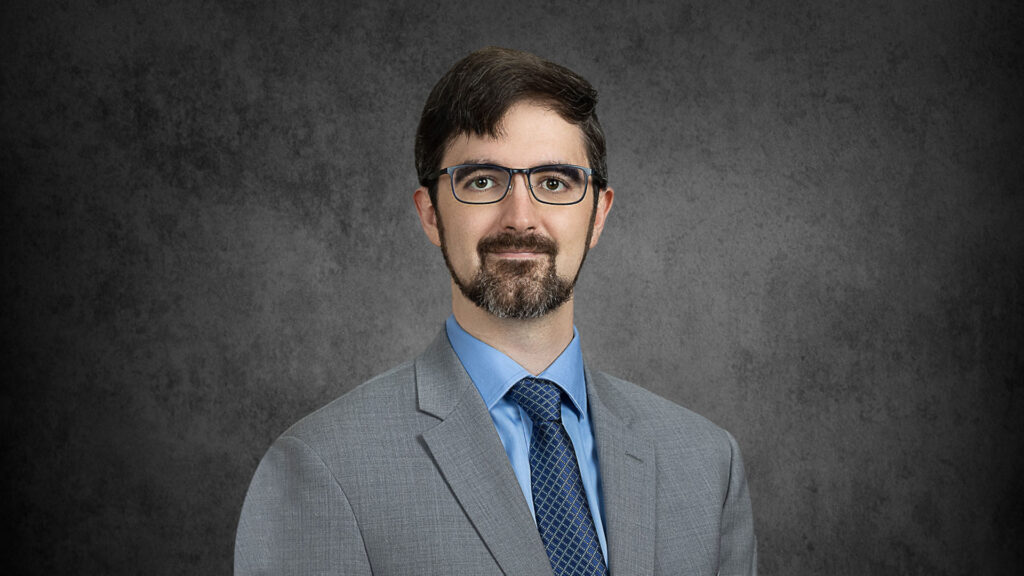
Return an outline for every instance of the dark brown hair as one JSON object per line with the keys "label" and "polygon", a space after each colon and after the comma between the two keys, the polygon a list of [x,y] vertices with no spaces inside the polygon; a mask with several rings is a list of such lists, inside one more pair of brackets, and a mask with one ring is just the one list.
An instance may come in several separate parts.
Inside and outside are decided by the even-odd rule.
{"label": "dark brown hair", "polygon": [[437,176],[444,153],[454,137],[464,134],[499,137],[499,123],[512,105],[525,100],[534,100],[549,106],[566,121],[579,127],[583,135],[595,192],[607,188],[606,145],[604,135],[596,114],[597,92],[586,79],[566,68],[526,52],[490,46],[474,52],[457,62],[434,86],[424,106],[415,140],[415,156],[419,182],[429,189],[431,199],[436,207]]}

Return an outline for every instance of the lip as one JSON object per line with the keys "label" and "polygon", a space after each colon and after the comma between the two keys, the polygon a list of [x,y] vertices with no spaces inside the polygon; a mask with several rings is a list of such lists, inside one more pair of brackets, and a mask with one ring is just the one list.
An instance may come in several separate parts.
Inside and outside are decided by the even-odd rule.
{"label": "lip", "polygon": [[490,253],[502,258],[519,259],[524,259],[542,256],[545,254],[541,252],[523,251],[494,251]]}

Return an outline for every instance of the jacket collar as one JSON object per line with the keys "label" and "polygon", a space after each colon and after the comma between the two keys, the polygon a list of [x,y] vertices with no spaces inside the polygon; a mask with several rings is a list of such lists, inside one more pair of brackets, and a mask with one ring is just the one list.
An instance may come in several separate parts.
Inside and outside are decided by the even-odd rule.
{"label": "jacket collar", "polygon": [[549,560],[533,519],[488,411],[480,395],[452,349],[443,329],[428,348],[415,362],[417,400],[420,410],[441,420],[437,425],[423,433],[422,438],[440,472],[502,571],[509,574],[551,574]]}
{"label": "jacket collar", "polygon": [[[441,473],[502,570],[507,573],[523,574],[550,573],[550,567],[544,547],[486,406],[448,341],[446,331],[442,330],[415,363],[417,401],[420,410],[439,419],[440,423],[423,433],[423,439]],[[655,452],[644,423],[635,411],[631,399],[604,374],[586,370],[588,404],[598,453],[609,567],[612,574],[654,574],[655,503]]]}

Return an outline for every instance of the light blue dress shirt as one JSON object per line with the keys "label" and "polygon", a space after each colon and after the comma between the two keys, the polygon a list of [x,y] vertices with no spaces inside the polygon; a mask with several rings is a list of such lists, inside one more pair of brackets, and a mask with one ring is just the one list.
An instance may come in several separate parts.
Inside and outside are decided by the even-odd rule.
{"label": "light blue dress shirt", "polygon": [[[446,330],[451,345],[485,402],[529,507],[534,516],[529,458],[529,448],[532,435],[532,422],[526,412],[514,402],[506,398],[505,394],[521,379],[533,375],[506,355],[472,336],[461,327],[452,315],[446,320]],[[573,338],[568,346],[546,370],[536,376],[556,383],[571,401],[561,405],[562,423],[572,442],[579,466],[583,485],[604,557],[607,563],[607,548],[603,526],[597,453],[587,407],[586,384],[578,331],[574,328]]]}

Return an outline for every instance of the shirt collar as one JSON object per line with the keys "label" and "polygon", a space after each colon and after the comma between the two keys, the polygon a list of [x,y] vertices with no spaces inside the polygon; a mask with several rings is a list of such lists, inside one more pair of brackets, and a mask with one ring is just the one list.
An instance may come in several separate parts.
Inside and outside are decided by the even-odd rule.
{"label": "shirt collar", "polygon": [[[446,331],[453,349],[490,410],[501,400],[511,387],[524,377],[533,377],[527,370],[503,353],[466,332],[451,314],[446,321]],[[587,401],[583,365],[579,334],[574,325],[572,340],[566,348],[547,369],[537,376],[555,383],[565,392],[579,415],[587,414]]]}

